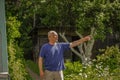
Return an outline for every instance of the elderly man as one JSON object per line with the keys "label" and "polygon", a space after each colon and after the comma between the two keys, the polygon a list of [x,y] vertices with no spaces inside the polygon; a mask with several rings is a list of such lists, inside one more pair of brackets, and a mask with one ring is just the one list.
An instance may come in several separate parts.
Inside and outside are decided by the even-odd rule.
{"label": "elderly man", "polygon": [[[40,75],[41,79],[46,80],[64,80],[63,78],[63,74],[62,70],[63,71],[65,67],[64,66],[64,61],[63,54],[65,50],[69,50],[71,46],[72,47],[73,47],[77,46],[82,43],[86,41],[90,40],[90,36],[87,36],[81,39],[74,41],[70,43],[64,43],[66,42],[62,43],[63,42],[59,43],[58,40],[58,36],[57,32],[53,31],[49,31],[48,34],[48,38],[49,42],[43,45],[40,51],[39,58],[39,65]],[[43,64],[44,66],[44,71],[43,68]]]}

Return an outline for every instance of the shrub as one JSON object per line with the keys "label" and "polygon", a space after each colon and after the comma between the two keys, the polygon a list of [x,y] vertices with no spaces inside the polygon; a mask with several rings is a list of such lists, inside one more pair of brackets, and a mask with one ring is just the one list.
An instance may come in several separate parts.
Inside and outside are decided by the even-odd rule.
{"label": "shrub", "polygon": [[120,67],[120,52],[118,47],[116,45],[115,47],[113,46],[111,47],[109,47],[105,50],[104,51],[102,55],[97,56],[97,59],[92,61],[91,63],[87,65],[83,65],[79,62],[75,62],[71,63],[72,62],[67,62],[65,63],[66,67],[66,69],[64,71],[64,76],[65,80],[119,80],[120,69],[119,65]]}
{"label": "shrub", "polygon": [[37,64],[34,62],[30,60],[28,60],[27,59],[26,64],[31,70],[39,75],[39,69],[38,64]]}
{"label": "shrub", "polygon": [[108,77],[108,76],[111,77],[111,76],[115,77],[115,75],[117,79],[119,72],[120,74],[120,67],[119,69],[120,63],[120,52],[118,46],[114,46],[110,47],[106,47],[108,48],[106,50],[102,50],[104,51],[102,55],[97,56],[97,59],[98,60],[94,61],[94,68],[98,69],[95,71],[101,71],[102,74],[98,74],[101,76]]}
{"label": "shrub", "polygon": [[33,80],[31,78],[26,71],[25,62],[23,58],[21,57],[15,57],[19,55],[16,55],[22,53],[22,52],[19,47],[12,44],[10,44],[8,48],[9,56],[9,71],[11,80]]}

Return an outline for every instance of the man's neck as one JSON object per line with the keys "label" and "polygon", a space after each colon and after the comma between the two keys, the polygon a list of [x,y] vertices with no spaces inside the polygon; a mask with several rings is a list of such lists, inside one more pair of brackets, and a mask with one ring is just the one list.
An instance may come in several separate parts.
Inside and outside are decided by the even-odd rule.
{"label": "man's neck", "polygon": [[50,45],[55,45],[57,43],[55,42],[49,42]]}

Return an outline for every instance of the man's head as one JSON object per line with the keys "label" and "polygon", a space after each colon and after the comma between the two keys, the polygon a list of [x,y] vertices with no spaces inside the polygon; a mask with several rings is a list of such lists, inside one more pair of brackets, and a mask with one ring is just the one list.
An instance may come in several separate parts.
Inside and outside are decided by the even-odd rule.
{"label": "man's head", "polygon": [[54,43],[58,41],[58,36],[57,32],[53,31],[49,31],[48,34],[48,38],[50,43]]}

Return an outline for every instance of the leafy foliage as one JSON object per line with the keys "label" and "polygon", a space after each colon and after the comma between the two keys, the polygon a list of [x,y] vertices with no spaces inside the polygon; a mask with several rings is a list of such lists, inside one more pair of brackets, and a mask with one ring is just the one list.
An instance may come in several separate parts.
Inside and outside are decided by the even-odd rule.
{"label": "leafy foliage", "polygon": [[[14,42],[15,37],[16,38],[19,38],[20,36],[19,28],[21,24],[20,21],[17,20],[16,17],[10,17],[12,16],[8,17],[7,22],[6,26],[7,24],[7,32],[8,42],[14,41],[12,42]],[[10,41],[10,40],[11,40],[12,41]]]}
{"label": "leafy foliage", "polygon": [[39,75],[39,71],[38,64],[37,64],[34,62],[30,60],[28,60],[27,59],[26,64],[31,70]]}
{"label": "leafy foliage", "polygon": [[[116,46],[115,48],[113,45],[112,47],[107,47],[107,49],[105,50],[105,53],[100,56],[97,57],[97,60],[96,63],[101,63],[101,65],[103,65],[103,68],[105,68],[106,67],[106,65],[109,66],[110,69],[109,69],[109,72],[113,72],[117,68],[120,66],[120,51],[119,48]],[[102,63],[101,62],[102,62]]]}
{"label": "leafy foliage", "polygon": [[[66,27],[70,26],[72,27],[77,26],[80,32],[84,35],[89,34],[90,32],[90,28],[93,27],[96,29],[94,33],[96,39],[97,38],[104,39],[107,32],[113,33],[112,32],[111,28],[115,31],[119,33],[120,29],[120,22],[119,24],[120,18],[120,4],[119,0],[69,0],[54,0],[56,1],[48,0],[28,0],[30,1],[24,0],[18,0],[14,1],[10,0],[6,0],[7,30],[8,44],[9,60],[9,64],[10,74],[13,80],[18,80],[21,76],[21,80],[26,80],[27,78],[27,74],[25,70],[25,65],[23,57],[27,52],[28,54],[31,48],[32,50],[32,43],[29,38],[28,35],[33,26],[44,26],[51,27],[62,26]],[[113,72],[113,74],[118,71],[119,71],[119,67],[118,69],[119,64],[117,59],[119,59],[118,56],[115,60],[116,55],[112,55],[109,60],[109,57],[105,57],[105,59],[101,58],[98,57],[98,62],[96,61],[93,63],[97,65],[95,66],[89,66],[85,67],[80,64],[81,65],[77,64],[80,62],[74,63],[70,63],[66,64],[68,67],[67,66],[68,73],[66,70],[65,75],[65,79],[68,80],[73,79],[77,80],[78,78],[85,79],[85,77],[92,79],[94,78],[97,79],[96,75],[101,79],[105,78],[100,76],[104,75],[109,76],[109,73]],[[111,54],[115,51],[111,52],[106,52]],[[67,74],[71,73],[71,75],[70,76]],[[113,60],[111,60],[111,57],[113,57]],[[106,66],[105,66],[107,63],[107,69]],[[70,68],[69,69],[69,64],[70,66]],[[16,69],[17,71],[13,70]],[[100,63],[103,62],[105,63]]]}
{"label": "leafy foliage", "polygon": [[[7,40],[8,44],[9,62],[8,61],[9,65],[9,69],[10,77],[12,80],[31,80],[31,78],[28,74],[25,67],[25,61],[23,55],[24,54],[23,49],[21,46],[21,43],[23,43],[19,41],[21,41],[24,40],[20,38],[23,37],[23,36],[24,35],[22,31],[22,35],[20,31],[22,24],[23,26],[23,21],[20,21],[24,18],[23,17],[20,10],[18,9],[22,8],[18,5],[20,5],[18,1],[13,1],[15,2],[8,0],[10,1],[6,0],[6,19],[7,23],[6,21],[7,31]],[[24,29],[21,30],[25,30],[27,27]],[[19,17],[22,16],[21,18]],[[27,30],[29,30],[28,28]]]}
{"label": "leafy foliage", "polygon": [[[9,56],[9,66],[10,76],[12,80],[30,80],[30,78],[28,74],[25,69],[25,65],[24,61],[25,63],[24,59],[20,58],[17,56],[15,55],[19,55],[17,54],[22,53],[19,49],[15,49],[19,47],[12,44],[10,44],[8,48]],[[19,52],[18,53],[18,51],[19,51]]]}
{"label": "leafy foliage", "polygon": [[[115,25],[118,25],[120,24],[116,22],[119,21],[120,19],[118,19],[120,15],[119,16],[120,8],[119,6],[118,8],[118,4],[120,7],[120,3],[117,0],[112,2],[109,2],[109,0],[108,1],[108,2],[106,1],[102,0],[104,1],[93,0],[95,1],[88,0],[84,0],[86,1],[83,1],[79,3],[81,5],[78,5],[78,8],[74,8],[80,13],[78,18],[77,21],[77,26],[80,32],[80,33],[85,34],[86,30],[87,31],[89,32],[91,31],[89,31],[91,27],[94,27],[95,29],[94,36],[96,37],[94,38],[105,39],[106,33],[110,32],[111,34],[112,32],[112,26],[116,27],[115,26],[117,27],[115,28],[119,28],[120,27]],[[86,33],[86,34],[90,34],[88,33]],[[115,17],[116,16],[118,17]],[[116,20],[117,18],[117,21]]]}
{"label": "leafy foliage", "polygon": [[9,70],[10,76],[12,80],[28,80],[29,79],[30,80],[31,79],[25,69],[25,62],[23,58],[23,52],[22,48],[19,47],[17,43],[19,43],[15,40],[20,37],[19,26],[20,28],[20,23],[15,17],[9,16],[7,20],[7,33],[8,39],[7,37],[8,41],[8,46],[9,60]]}
{"label": "leafy foliage", "polygon": [[64,72],[65,76],[65,80],[99,80],[97,79],[104,80],[119,80],[120,76],[119,78],[120,68],[119,69],[120,64],[120,52],[118,47],[117,47],[111,46],[113,47],[108,47],[103,54],[98,56],[97,59],[92,61],[92,63],[89,63],[89,64],[85,66],[81,64],[78,62],[70,63],[72,62],[67,62],[66,65],[66,70]]}

